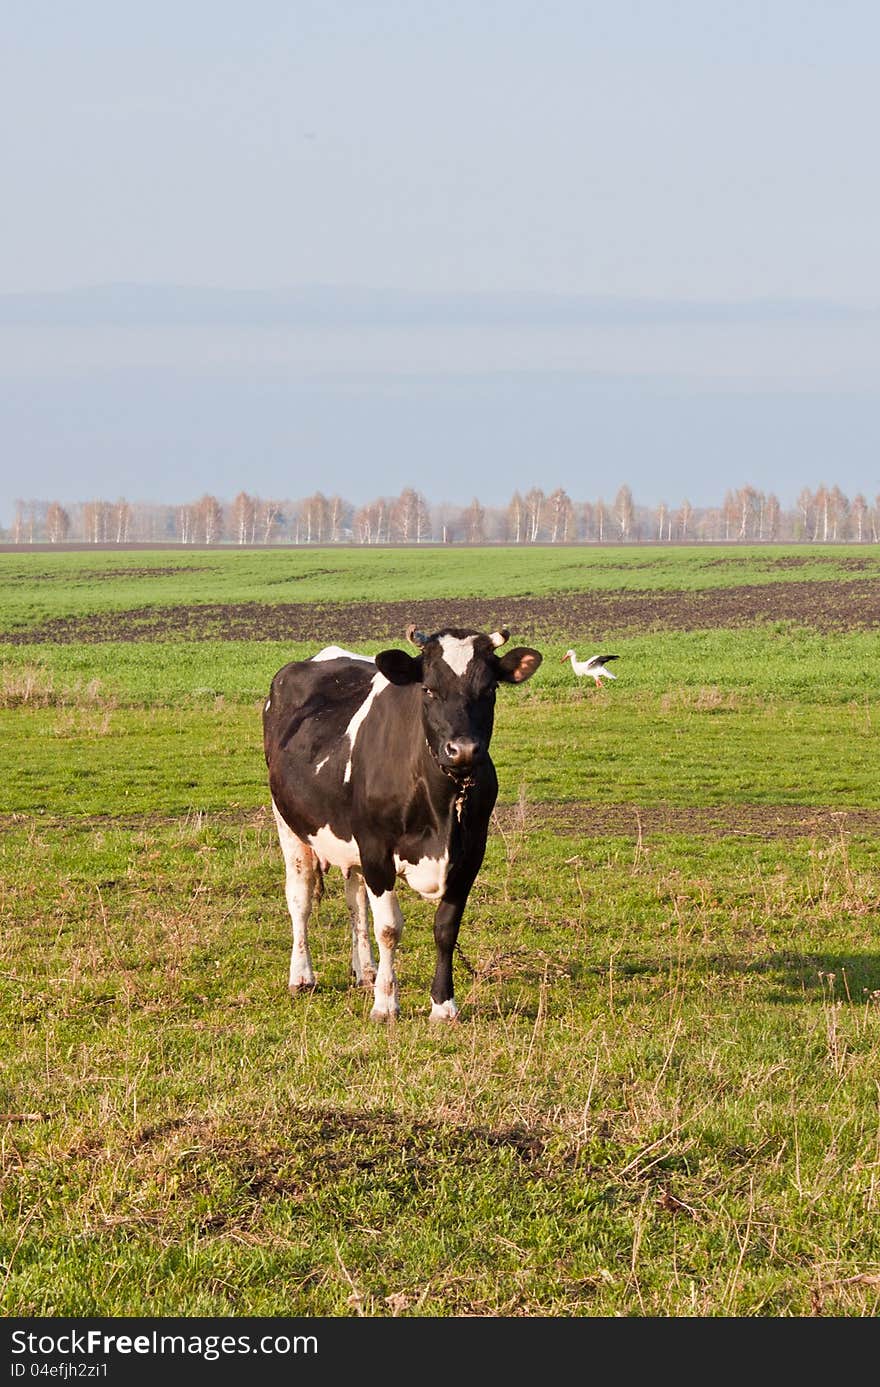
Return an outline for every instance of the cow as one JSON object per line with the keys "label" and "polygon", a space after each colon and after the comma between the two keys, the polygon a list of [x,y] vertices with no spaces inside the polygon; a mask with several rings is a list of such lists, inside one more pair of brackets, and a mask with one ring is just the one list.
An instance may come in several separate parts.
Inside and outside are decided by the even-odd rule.
{"label": "cow", "polygon": [[[285,866],[285,894],[293,928],[288,990],[294,995],[317,986],[308,941],[309,918],[330,866],[341,868],[352,934],[351,971],[355,984],[373,989],[372,1021],[395,1022],[400,1013],[395,954],[404,923],[395,888],[399,876],[423,899],[438,903],[433,925],[437,960],[430,992],[431,1021],[454,1022],[459,1014],[454,993],[452,959],[465,906],[483,859],[499,782],[489,752],[498,684],[522,684],[538,669],[543,655],[527,646],[496,654],[510,637],[505,628],[490,633],[450,626],[428,636],[411,625],[405,635],[419,653],[392,647],[371,658],[331,645],[309,659],[286,663],[274,676],[263,712],[264,750],[273,811]],[[378,952],[377,965],[370,940],[368,905]]]}

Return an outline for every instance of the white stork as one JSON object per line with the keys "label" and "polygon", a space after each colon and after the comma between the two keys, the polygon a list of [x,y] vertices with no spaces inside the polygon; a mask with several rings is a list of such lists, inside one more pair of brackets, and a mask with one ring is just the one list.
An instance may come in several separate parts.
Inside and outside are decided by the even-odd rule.
{"label": "white stork", "polygon": [[569,649],[562,658],[562,662],[570,660],[572,669],[578,678],[587,676],[593,679],[597,688],[602,688],[602,678],[613,679],[617,677],[607,666],[607,662],[619,658],[616,654],[596,655],[592,656],[582,661],[578,661],[574,650]]}

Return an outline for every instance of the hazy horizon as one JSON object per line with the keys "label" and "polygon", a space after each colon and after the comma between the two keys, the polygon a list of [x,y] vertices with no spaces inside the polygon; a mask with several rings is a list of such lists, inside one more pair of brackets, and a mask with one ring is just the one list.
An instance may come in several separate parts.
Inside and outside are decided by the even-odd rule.
{"label": "hazy horizon", "polygon": [[258,0],[246,13],[228,0],[132,11],[98,0],[69,13],[37,0],[8,17],[0,108],[5,117],[5,216],[0,231],[0,525],[10,526],[15,499],[188,501],[206,492],[291,497],[333,491],[358,504],[413,484],[433,502],[502,504],[515,489],[564,487],[576,500],[607,496],[626,483],[641,504],[715,504],[727,488],[753,484],[790,504],[802,486],[839,485],[846,494],[880,492],[880,188],[870,175],[880,104],[875,68],[880,12],[865,0],[829,7],[786,0],[776,4],[565,0],[539,10],[521,0],[488,0],[479,6],[402,0]]}

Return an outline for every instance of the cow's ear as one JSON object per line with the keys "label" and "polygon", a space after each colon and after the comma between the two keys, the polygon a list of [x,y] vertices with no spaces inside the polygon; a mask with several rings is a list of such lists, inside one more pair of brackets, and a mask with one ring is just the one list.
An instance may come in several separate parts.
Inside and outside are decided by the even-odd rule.
{"label": "cow's ear", "polygon": [[508,652],[504,656],[497,659],[499,678],[503,681],[517,684],[525,681],[533,675],[541,663],[543,658],[539,651],[525,647],[517,647]]}
{"label": "cow's ear", "polygon": [[390,649],[375,655],[375,664],[380,673],[394,685],[405,685],[411,683],[422,682],[423,674],[422,658],[418,656],[414,657],[399,649]]}

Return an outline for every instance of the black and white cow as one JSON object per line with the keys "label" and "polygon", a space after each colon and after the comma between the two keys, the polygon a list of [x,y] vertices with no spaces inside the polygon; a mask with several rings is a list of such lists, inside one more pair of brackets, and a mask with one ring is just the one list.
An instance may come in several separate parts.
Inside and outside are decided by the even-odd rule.
{"label": "black and white cow", "polygon": [[[410,627],[406,635],[419,652],[415,657],[400,649],[385,650],[372,659],[330,645],[308,660],[286,664],[274,677],[263,715],[265,753],[274,813],[286,869],[286,898],[294,932],[288,985],[292,994],[316,984],[308,943],[308,920],[328,866],[341,868],[352,929],[352,971],[357,984],[374,989],[372,1020],[395,1020],[400,1013],[394,954],[404,925],[394,886],[400,875],[425,900],[438,902],[434,923],[436,966],[431,989],[431,1020],[453,1021],[458,1013],[453,986],[452,957],[465,904],[483,859],[499,782],[489,752],[497,684],[519,684],[530,678],[542,661],[540,652],[523,646],[498,656],[510,633],[451,628],[427,636]],[[380,958],[376,965],[369,934],[368,902]]]}

